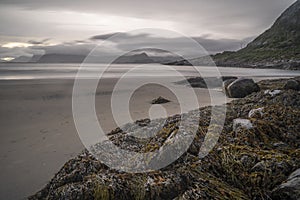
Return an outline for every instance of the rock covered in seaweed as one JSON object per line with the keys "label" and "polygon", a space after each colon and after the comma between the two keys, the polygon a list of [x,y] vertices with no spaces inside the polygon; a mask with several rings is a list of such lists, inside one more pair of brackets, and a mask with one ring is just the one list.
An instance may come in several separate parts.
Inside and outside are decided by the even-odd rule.
{"label": "rock covered in seaweed", "polygon": [[[198,120],[199,128],[192,144],[186,153],[181,156],[176,162],[160,170],[141,174],[133,174],[112,170],[97,160],[87,151],[66,163],[45,188],[29,199],[146,199],[268,199],[275,196],[275,191],[284,184],[292,172],[300,168],[300,127],[299,123],[300,113],[300,92],[293,90],[282,90],[279,94],[271,95],[262,91],[251,94],[245,98],[236,100],[226,105],[227,115],[222,133],[217,144],[211,152],[204,159],[199,159],[199,151],[210,122],[211,107],[200,108],[201,116]],[[167,119],[164,128],[157,134],[146,140],[132,138],[128,140],[128,133],[119,128],[107,135],[114,144],[137,152],[148,152],[157,149],[177,133],[176,130],[181,117],[177,115]],[[258,84],[264,89],[272,91],[284,88],[285,80],[277,80],[275,81],[264,81]],[[233,121],[238,118],[249,120],[253,127],[249,129],[241,128],[233,130]],[[252,109],[263,108],[263,116],[248,118]]]}
{"label": "rock covered in seaweed", "polygon": [[289,176],[287,180],[275,189],[272,192],[272,198],[275,200],[298,200],[300,197],[300,168],[299,168]]}
{"label": "rock covered in seaweed", "polygon": [[285,85],[284,88],[285,89],[287,89],[298,90],[296,91],[300,90],[300,83],[298,81],[294,80],[288,80]]}

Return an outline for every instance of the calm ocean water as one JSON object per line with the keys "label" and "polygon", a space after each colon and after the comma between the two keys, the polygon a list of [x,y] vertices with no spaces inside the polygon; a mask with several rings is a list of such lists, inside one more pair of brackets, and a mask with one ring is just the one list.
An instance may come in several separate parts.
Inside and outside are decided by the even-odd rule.
{"label": "calm ocean water", "polygon": [[[216,68],[201,66],[197,67],[185,66],[168,66],[157,64],[149,64],[145,65],[140,69],[139,65],[129,64],[115,64],[108,67],[104,64],[87,64],[83,66],[82,71],[83,78],[96,78],[96,72],[100,70],[105,71],[102,77],[109,78],[117,78],[122,76],[127,72],[132,71],[126,76],[130,77],[141,76],[175,76],[178,72],[185,76],[200,76],[199,71],[204,76],[211,77],[216,76]],[[36,79],[74,79],[80,67],[80,64],[43,64],[21,63],[0,63],[0,80],[13,80]],[[224,76],[236,76],[258,78],[266,78],[289,77],[300,76],[300,71],[295,71],[271,69],[258,69],[240,68],[218,67],[220,74]],[[135,68],[137,70],[130,71]]]}

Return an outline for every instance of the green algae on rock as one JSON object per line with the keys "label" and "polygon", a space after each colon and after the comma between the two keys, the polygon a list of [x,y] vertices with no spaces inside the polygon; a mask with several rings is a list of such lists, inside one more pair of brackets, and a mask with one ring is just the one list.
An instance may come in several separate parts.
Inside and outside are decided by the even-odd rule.
{"label": "green algae on rock", "polygon": [[[201,159],[199,157],[201,145],[207,132],[210,121],[211,107],[200,108],[201,116],[198,120],[199,126],[197,133],[188,151],[172,164],[160,170],[144,173],[131,174],[110,169],[105,165],[98,161],[87,151],[66,163],[62,168],[44,188],[29,199],[141,199],[267,199],[278,197],[299,198],[295,194],[299,194],[299,188],[293,188],[293,193],[289,196],[289,190],[280,189],[291,173],[300,168],[300,92],[295,90],[285,90],[284,86],[287,80],[259,81],[261,91],[250,95],[245,98],[232,101],[226,105],[227,112],[225,124],[217,144],[207,156]],[[122,129],[116,129],[107,135],[114,144],[126,149],[138,152],[150,152],[160,148],[170,138],[177,134],[178,124],[181,116],[177,115],[167,119],[163,129],[157,134],[150,138],[142,139],[130,137]],[[252,128],[241,127],[235,130],[232,122],[236,119],[247,119],[252,124]],[[256,110],[260,111],[263,107],[263,114],[249,114]],[[275,95],[270,95],[267,91],[281,90]],[[147,124],[152,123],[147,120]],[[281,196],[280,192],[285,192]]]}

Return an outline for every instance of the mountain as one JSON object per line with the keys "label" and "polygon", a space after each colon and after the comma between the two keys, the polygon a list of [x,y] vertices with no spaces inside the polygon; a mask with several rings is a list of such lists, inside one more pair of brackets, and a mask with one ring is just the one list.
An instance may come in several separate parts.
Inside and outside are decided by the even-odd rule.
{"label": "mountain", "polygon": [[126,55],[122,56],[116,59],[113,63],[119,64],[134,63],[154,63],[154,59],[153,61],[146,53],[140,53],[142,54]]}
{"label": "mountain", "polygon": [[282,14],[275,22],[272,27],[259,36],[253,41],[247,45],[247,47],[236,52],[225,52],[221,54],[218,54],[213,57],[217,65],[223,64],[224,65],[242,65],[263,66],[292,68],[296,68],[300,69],[300,10],[300,2],[299,0],[296,2],[285,11]]}
{"label": "mountain", "polygon": [[21,56],[17,57],[9,62],[17,62],[24,63],[29,62],[32,58],[33,57],[25,56]]}
{"label": "mountain", "polygon": [[[31,58],[29,58],[25,61],[23,62],[27,62],[50,63],[82,63],[86,57],[86,55],[78,55],[58,54],[46,54],[41,56],[39,55],[35,55]],[[113,63],[118,64],[122,64],[137,63],[142,64],[151,63],[155,63],[168,62],[176,60],[176,58],[174,57],[168,56],[170,57],[148,56],[146,53],[142,52],[144,53],[132,54],[128,54],[120,57],[116,59]],[[90,60],[95,60],[95,62],[99,62],[99,59],[95,58]],[[102,61],[105,62],[105,60]]]}
{"label": "mountain", "polygon": [[[300,0],[298,0],[286,10],[281,15],[275,22],[272,27],[263,33],[251,42],[244,48],[236,52],[229,52],[229,51],[214,55],[212,57],[217,66],[247,67],[255,67],[260,68],[264,67],[287,69],[300,69]],[[204,65],[206,59],[200,58],[192,60],[193,64]],[[182,65],[191,64],[184,60],[169,64]]]}
{"label": "mountain", "polygon": [[138,49],[131,52],[131,53],[138,54],[146,53],[155,63],[162,63],[174,62],[183,58],[179,56],[178,55],[162,49],[150,48],[144,48],[142,49]]}
{"label": "mountain", "polygon": [[[177,55],[168,52],[163,50],[151,49],[142,49],[140,50],[136,50],[122,56],[116,59],[113,63],[120,64],[124,64],[135,63],[139,64],[154,63],[164,63],[173,62],[182,58]],[[51,53],[53,54],[35,55],[31,56],[33,57],[21,56],[10,62],[19,62],[42,63],[82,63],[88,55],[77,55],[67,54]],[[89,62],[94,63],[104,63],[109,62],[113,58],[108,56],[101,58],[95,56],[91,56],[93,57],[89,57]]]}
{"label": "mountain", "polygon": [[38,62],[43,55],[33,55],[29,62]]}
{"label": "mountain", "polygon": [[76,55],[58,54],[46,54],[42,56],[41,56],[39,60],[36,62],[41,63],[79,63],[83,62],[86,57],[85,55]]}

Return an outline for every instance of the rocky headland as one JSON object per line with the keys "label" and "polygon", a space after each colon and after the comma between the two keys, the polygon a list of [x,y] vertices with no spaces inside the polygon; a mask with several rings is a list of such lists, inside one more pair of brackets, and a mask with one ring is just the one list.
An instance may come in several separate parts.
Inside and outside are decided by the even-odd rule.
{"label": "rocky headland", "polygon": [[[211,107],[200,108],[199,128],[195,137],[187,152],[182,155],[176,162],[160,170],[151,172],[134,174],[113,170],[97,160],[86,150],[81,154],[67,162],[46,186],[28,199],[279,199],[299,199],[300,185],[299,169],[300,165],[300,93],[299,89],[300,77],[288,80],[284,79],[276,80],[265,80],[258,83],[259,90],[243,98],[234,100],[226,105],[227,110],[225,124],[217,144],[207,156],[200,160],[199,151],[210,122]],[[180,116],[169,117],[163,129],[154,136],[148,140],[141,140],[135,139],[120,129],[113,130],[108,136],[112,142],[123,148],[138,152],[147,152],[156,150],[170,137],[176,135],[177,126]],[[147,125],[151,121],[147,119],[136,122]]]}

